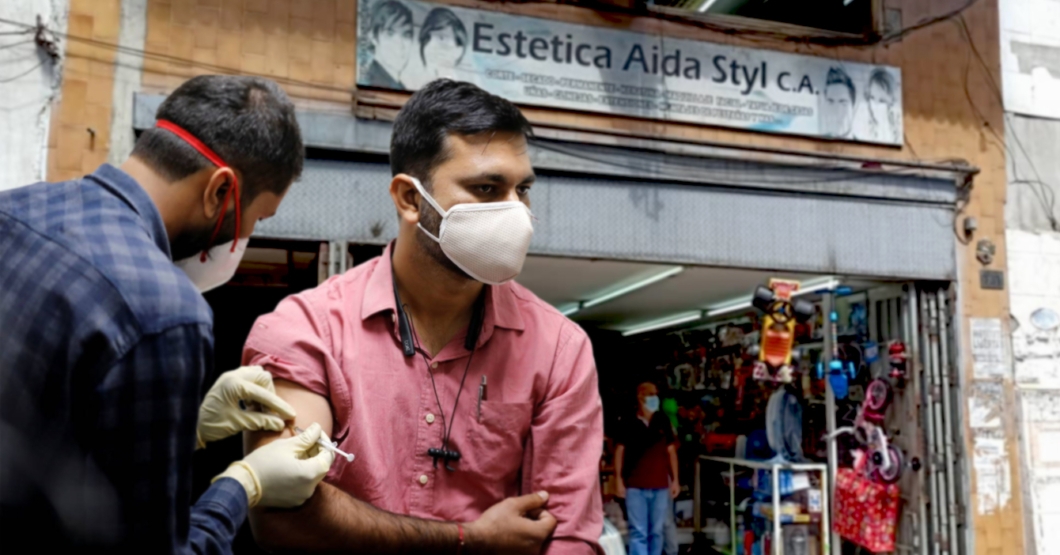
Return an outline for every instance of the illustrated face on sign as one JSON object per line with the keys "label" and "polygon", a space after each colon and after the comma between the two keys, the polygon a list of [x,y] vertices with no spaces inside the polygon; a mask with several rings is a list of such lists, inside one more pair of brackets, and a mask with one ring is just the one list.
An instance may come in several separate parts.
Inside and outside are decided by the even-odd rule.
{"label": "illustrated face on sign", "polygon": [[847,138],[851,136],[853,122],[855,93],[853,84],[845,72],[838,68],[831,68],[826,79],[825,88],[821,96],[820,107],[821,130],[826,136]]}
{"label": "illustrated face on sign", "polygon": [[408,62],[413,43],[413,29],[411,12],[402,4],[394,0],[390,0],[376,5],[373,11],[372,24],[370,34],[370,39],[373,49],[374,59],[396,79]]}
{"label": "illustrated face on sign", "polygon": [[872,123],[879,126],[894,126],[897,119],[895,112],[896,103],[896,86],[890,74],[882,70],[876,70],[870,77],[868,86],[865,95],[869,115]]}
{"label": "illustrated face on sign", "polygon": [[451,69],[456,67],[466,52],[467,36],[466,30],[459,18],[450,10],[443,8],[436,8],[429,13],[422,27],[419,37],[421,58],[425,67],[430,69],[445,68]]}

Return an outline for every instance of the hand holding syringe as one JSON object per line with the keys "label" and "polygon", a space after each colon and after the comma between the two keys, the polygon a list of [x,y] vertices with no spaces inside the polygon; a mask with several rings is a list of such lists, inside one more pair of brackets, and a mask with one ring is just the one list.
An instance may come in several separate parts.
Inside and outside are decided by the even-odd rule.
{"label": "hand holding syringe", "polygon": [[[337,443],[329,441],[322,434],[317,443],[323,448],[333,452],[338,456],[345,458],[349,462],[353,462],[355,455],[343,451],[337,447]],[[295,425],[294,429],[296,433],[302,433],[304,430]]]}
{"label": "hand holding syringe", "polygon": [[[352,462],[355,458],[354,454],[347,453],[337,448],[337,443],[331,442],[322,435],[317,442],[321,447],[334,453],[338,456],[345,458],[348,462]],[[245,403],[247,410],[263,412],[274,415],[273,411],[264,408],[254,402]],[[294,433],[299,434],[305,431],[297,426],[293,426]],[[293,422],[288,421],[288,427],[290,428]]]}

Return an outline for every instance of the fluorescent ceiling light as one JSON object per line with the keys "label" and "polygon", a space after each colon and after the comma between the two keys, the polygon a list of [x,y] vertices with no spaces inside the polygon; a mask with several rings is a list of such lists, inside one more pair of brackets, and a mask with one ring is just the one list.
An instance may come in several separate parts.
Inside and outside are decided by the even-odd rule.
{"label": "fluorescent ceiling light", "polygon": [[706,310],[706,317],[712,317],[751,308],[751,303],[750,296],[741,300],[733,302],[731,301],[722,305],[714,305]]}
{"label": "fluorescent ceiling light", "polygon": [[669,267],[659,272],[630,284],[622,286],[603,294],[588,300],[577,303],[571,303],[573,307],[566,305],[560,309],[565,316],[569,316],[580,310],[596,306],[610,301],[647,287],[681,273],[685,268],[681,266]]}
{"label": "fluorescent ceiling light", "polygon": [[569,316],[574,313],[581,309],[579,303],[573,302],[575,303],[567,303],[560,305],[556,307],[564,316]]}
{"label": "fluorescent ceiling light", "polygon": [[696,321],[702,319],[704,315],[703,311],[698,310],[693,312],[686,312],[647,322],[637,326],[622,331],[622,336],[629,336],[671,327]]}
{"label": "fluorescent ceiling light", "polygon": [[706,13],[718,0],[705,0],[701,6],[697,9],[701,13]]}
{"label": "fluorescent ceiling light", "polygon": [[596,306],[646,287],[676,275],[682,272],[684,268],[680,266],[675,266],[626,286],[617,289],[581,303],[581,308],[588,308]]}
{"label": "fluorescent ceiling light", "polygon": [[835,276],[825,276],[827,277],[817,278],[801,283],[799,290],[792,294],[794,296],[798,296],[823,290],[829,290],[834,289],[840,285],[840,281]]}

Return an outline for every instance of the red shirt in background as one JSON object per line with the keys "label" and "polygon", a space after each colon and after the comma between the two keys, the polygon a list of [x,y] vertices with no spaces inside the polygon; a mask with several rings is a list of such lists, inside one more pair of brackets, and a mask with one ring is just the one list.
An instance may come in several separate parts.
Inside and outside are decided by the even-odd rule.
{"label": "red shirt in background", "polygon": [[625,447],[623,458],[623,479],[626,488],[647,489],[668,489],[671,469],[668,448],[676,440],[670,421],[661,411],[656,411],[647,425],[639,417],[634,416],[626,423],[624,433],[619,442]]}

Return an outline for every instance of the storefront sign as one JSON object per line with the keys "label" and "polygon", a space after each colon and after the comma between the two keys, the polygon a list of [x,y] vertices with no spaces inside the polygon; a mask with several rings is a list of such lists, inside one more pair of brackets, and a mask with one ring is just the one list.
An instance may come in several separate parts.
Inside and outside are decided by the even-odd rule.
{"label": "storefront sign", "polygon": [[416,90],[440,76],[464,80],[518,103],[665,120],[894,145],[903,144],[901,74],[897,68],[671,38],[458,7],[449,7],[412,0],[359,0],[358,85],[399,90]]}

